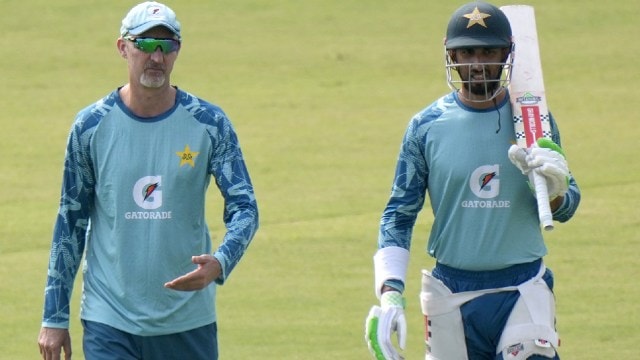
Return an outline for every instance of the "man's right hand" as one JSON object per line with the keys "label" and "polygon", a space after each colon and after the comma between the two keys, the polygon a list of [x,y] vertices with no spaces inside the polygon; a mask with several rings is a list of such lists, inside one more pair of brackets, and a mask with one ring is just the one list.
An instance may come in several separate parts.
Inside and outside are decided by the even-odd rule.
{"label": "man's right hand", "polygon": [[72,351],[70,335],[68,329],[42,327],[38,339],[39,348],[43,360],[61,360],[61,351],[64,350],[64,360],[71,360]]}

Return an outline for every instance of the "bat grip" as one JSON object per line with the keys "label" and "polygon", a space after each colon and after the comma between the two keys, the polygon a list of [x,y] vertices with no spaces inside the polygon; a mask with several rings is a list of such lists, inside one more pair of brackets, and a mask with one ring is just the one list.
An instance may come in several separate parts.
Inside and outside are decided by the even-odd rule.
{"label": "bat grip", "polygon": [[547,185],[544,176],[540,174],[534,169],[532,172],[534,185],[538,208],[539,219],[542,226],[546,231],[550,231],[554,228],[551,209],[550,206]]}

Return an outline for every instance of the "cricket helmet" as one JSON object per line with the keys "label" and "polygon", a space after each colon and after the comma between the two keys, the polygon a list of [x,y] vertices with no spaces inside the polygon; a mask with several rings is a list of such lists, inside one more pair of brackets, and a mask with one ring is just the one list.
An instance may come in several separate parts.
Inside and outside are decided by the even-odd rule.
{"label": "cricket helmet", "polygon": [[500,9],[493,5],[483,2],[478,1],[466,4],[456,10],[453,14],[448,24],[445,41],[445,49],[452,49],[478,47],[491,48],[507,48],[511,46],[512,42],[512,33],[510,24],[506,16]]}
{"label": "cricket helmet", "polygon": [[[470,88],[472,81],[477,89],[479,84],[486,97],[468,101],[477,102],[492,100],[504,90],[510,82],[514,51],[511,26],[507,17],[500,9],[493,5],[480,1],[474,1],[459,8],[454,12],[448,24],[444,43],[445,47],[445,61],[447,81],[450,88],[457,91],[462,87]],[[472,49],[470,48],[506,49],[504,58],[498,63],[474,63],[466,64],[457,62],[454,53],[458,49]],[[488,66],[500,66],[501,68],[497,78],[491,78],[485,77],[484,81],[464,79],[459,75],[462,68],[468,69],[480,66],[484,69]]]}

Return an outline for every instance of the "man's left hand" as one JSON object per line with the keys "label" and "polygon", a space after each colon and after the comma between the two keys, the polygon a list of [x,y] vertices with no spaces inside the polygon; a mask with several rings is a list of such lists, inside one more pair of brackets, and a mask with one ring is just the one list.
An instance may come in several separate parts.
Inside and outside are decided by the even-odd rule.
{"label": "man's left hand", "polygon": [[198,256],[192,256],[192,262],[198,266],[197,269],[164,284],[165,287],[171,289],[181,291],[194,291],[203,289],[220,276],[222,272],[221,266],[218,260],[210,254],[205,254]]}

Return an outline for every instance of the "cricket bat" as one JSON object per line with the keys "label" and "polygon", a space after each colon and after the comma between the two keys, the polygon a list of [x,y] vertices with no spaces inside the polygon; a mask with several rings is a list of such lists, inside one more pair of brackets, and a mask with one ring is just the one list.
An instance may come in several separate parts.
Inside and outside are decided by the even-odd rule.
{"label": "cricket bat", "polygon": [[[541,137],[551,137],[551,130],[543,77],[534,9],[531,5],[507,5],[500,8],[506,15],[510,23],[515,46],[514,62],[511,71],[511,79],[509,87],[510,100],[512,105],[513,118],[517,145],[526,150]],[[547,185],[544,177],[533,170],[529,176],[534,187],[537,201],[540,224],[547,231],[553,230],[553,220],[549,202]]]}

